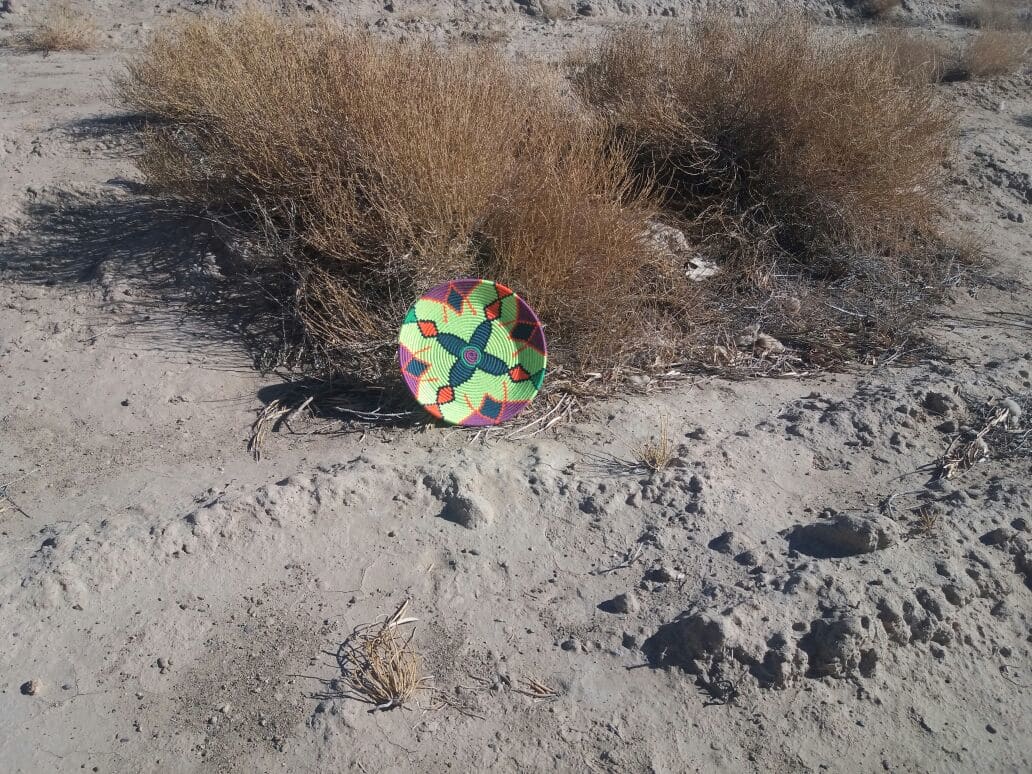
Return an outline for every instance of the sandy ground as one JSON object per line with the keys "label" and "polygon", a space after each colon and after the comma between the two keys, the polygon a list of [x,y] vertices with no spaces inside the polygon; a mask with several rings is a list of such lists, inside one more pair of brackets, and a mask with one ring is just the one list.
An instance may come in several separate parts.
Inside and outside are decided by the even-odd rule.
{"label": "sandy ground", "polygon": [[[1027,410],[1009,436],[991,435],[990,459],[951,481],[934,481],[933,465],[951,440],[1009,399],[1030,406],[1032,236],[1032,96],[1029,74],[940,87],[961,112],[951,228],[983,237],[991,260],[986,275],[957,289],[929,326],[930,347],[914,366],[888,364],[804,379],[735,382],[700,378],[599,405],[558,432],[521,440],[410,426],[341,433],[337,424],[309,421],[274,437],[258,464],[244,449],[251,421],[281,383],[255,370],[231,315],[198,310],[197,289],[219,300],[218,246],[192,224],[147,198],[131,161],[133,125],[103,98],[123,54],[169,14],[196,12],[193,3],[91,3],[106,37],[96,52],[39,54],[0,49],[0,481],[0,769],[13,772],[272,771],[1029,771],[1032,767],[1029,616],[1032,612],[1032,468],[1027,452],[1008,456],[1005,446],[1031,426]],[[511,50],[560,56],[613,23],[686,12],[692,3],[594,2],[549,23],[537,3],[427,4],[322,4],[388,33],[457,37],[501,29]],[[406,710],[378,713],[337,695],[335,650],[353,627],[391,611],[407,597],[429,673],[453,706],[432,710],[429,694]],[[636,467],[631,449],[663,424],[679,446],[674,466],[658,474]],[[956,4],[924,3],[903,14],[907,21],[951,40],[967,34],[947,21]],[[0,17],[0,37],[25,28],[32,8]],[[544,702],[519,691],[532,678],[556,691]],[[836,5],[814,3],[832,19],[847,15]],[[922,533],[919,510],[935,524]]]}

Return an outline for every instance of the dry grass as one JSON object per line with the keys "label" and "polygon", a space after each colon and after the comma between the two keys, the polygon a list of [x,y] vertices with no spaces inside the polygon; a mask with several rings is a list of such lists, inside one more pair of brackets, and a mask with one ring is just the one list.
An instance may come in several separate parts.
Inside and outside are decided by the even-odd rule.
{"label": "dry grass", "polygon": [[983,0],[979,3],[967,9],[961,13],[960,20],[970,26],[982,29],[1009,30],[1027,30],[1032,29],[1032,10],[1026,0]]}
{"label": "dry grass", "polygon": [[1030,44],[1030,37],[1027,33],[1005,31],[993,29],[987,29],[978,33],[967,45],[962,55],[960,69],[970,77],[984,77],[1011,74],[1017,72],[1027,60],[1027,56]]}
{"label": "dry grass", "polygon": [[393,614],[382,621],[358,627],[338,650],[337,658],[341,673],[340,683],[344,686],[346,695],[374,705],[374,710],[384,711],[403,707],[413,699],[417,693],[430,687],[431,677],[424,675],[421,658],[411,645],[412,634],[406,637],[399,633],[399,628],[419,620],[405,616],[408,604],[407,600]]}
{"label": "dry grass", "polygon": [[658,437],[654,437],[634,447],[632,451],[639,464],[652,471],[660,471],[666,469],[676,456],[676,450],[673,441],[667,431],[665,420],[661,422]]}
{"label": "dry grass", "polygon": [[[669,283],[639,238],[652,208],[633,187],[625,159],[611,149],[605,132],[562,100],[558,86],[540,71],[515,67],[487,45],[438,51],[427,44],[389,42],[346,31],[323,19],[308,27],[250,9],[222,18],[178,19],[131,62],[118,88],[125,105],[152,117],[141,167],[151,185],[264,235],[268,260],[258,264],[271,276],[289,278],[286,305],[333,365],[375,379],[393,370],[396,328],[409,302],[433,283],[458,276],[489,276],[526,294],[546,321],[555,356],[573,368],[617,362],[643,343],[637,318],[647,317],[657,305],[647,291],[662,279],[671,304],[688,295]],[[615,331],[595,322],[603,295],[609,306],[627,310],[626,328]]]}
{"label": "dry grass", "polygon": [[901,81],[883,49],[864,41],[826,40],[800,16],[754,21],[739,25],[711,16],[689,29],[671,28],[658,37],[637,31],[618,32],[601,46],[594,61],[575,78],[581,96],[611,123],[613,134],[635,148],[637,168],[658,181],[667,205],[714,236],[738,235],[743,247],[775,249],[827,267],[826,256],[844,245],[895,246],[901,234],[928,223],[938,208],[942,163],[948,147],[949,116],[929,89]]}
{"label": "dry grass", "polygon": [[28,51],[84,51],[94,48],[99,42],[100,33],[93,16],[81,9],[73,9],[67,2],[48,4],[37,12],[39,20],[27,31],[15,37],[13,41],[14,47]]}
{"label": "dry grass", "polygon": [[[709,282],[715,330],[705,351],[755,322],[819,366],[863,357],[865,349],[892,346],[905,328],[904,319],[923,307],[919,300],[949,264],[931,255],[943,198],[943,164],[951,143],[952,118],[928,83],[900,77],[897,62],[880,43],[826,36],[796,14],[783,17],[751,20],[740,24],[711,15],[689,28],[671,27],[658,36],[635,30],[617,32],[602,43],[591,61],[573,76],[577,92],[611,128],[612,138],[633,150],[636,173],[654,186],[669,217],[675,218],[697,246],[721,265],[721,276]],[[797,298],[796,310],[786,310],[779,300]]]}
{"label": "dry grass", "polygon": [[913,535],[918,536],[930,536],[938,530],[940,525],[940,511],[935,505],[926,505],[917,509],[911,530]]}
{"label": "dry grass", "polygon": [[892,29],[881,31],[874,39],[874,44],[882,46],[886,56],[901,77],[919,84],[935,83],[941,80],[950,67],[951,55],[945,46],[940,42],[899,30]]}

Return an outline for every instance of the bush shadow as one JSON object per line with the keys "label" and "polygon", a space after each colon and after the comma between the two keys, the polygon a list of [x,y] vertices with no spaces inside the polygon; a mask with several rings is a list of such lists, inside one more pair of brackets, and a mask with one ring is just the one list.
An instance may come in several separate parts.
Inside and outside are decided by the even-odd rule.
{"label": "bush shadow", "polygon": [[137,183],[112,181],[110,191],[100,195],[49,190],[26,205],[27,224],[3,242],[0,252],[0,276],[19,282],[49,286],[94,286],[102,293],[104,307],[111,312],[111,327],[157,346],[190,351],[219,345],[240,348],[257,364],[269,349],[281,346],[284,336],[283,310],[274,301],[275,277],[248,273],[232,256],[215,233],[211,223],[171,203],[140,194]]}

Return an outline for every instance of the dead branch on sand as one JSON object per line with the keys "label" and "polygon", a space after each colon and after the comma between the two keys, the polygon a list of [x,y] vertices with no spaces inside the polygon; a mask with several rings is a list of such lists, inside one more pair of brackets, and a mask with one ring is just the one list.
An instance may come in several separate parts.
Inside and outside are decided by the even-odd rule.
{"label": "dead branch on sand", "polygon": [[[981,429],[973,436],[959,435],[952,440],[937,464],[936,478],[949,480],[969,470],[980,462],[990,459],[991,446],[987,439],[996,438],[1003,450],[1011,454],[1015,454],[1025,449],[1027,440],[1032,433],[1032,428],[1019,428],[1019,420],[1025,412],[1014,399],[1008,398],[991,405],[988,411],[984,416]],[[1014,436],[1017,440],[1012,440],[1009,436]],[[1001,429],[1004,434],[1000,437]]]}
{"label": "dead branch on sand", "polygon": [[543,701],[548,701],[553,700],[559,697],[559,692],[549,687],[539,680],[531,677],[518,681],[522,688],[515,687],[511,688],[513,692],[532,697],[536,703]]}

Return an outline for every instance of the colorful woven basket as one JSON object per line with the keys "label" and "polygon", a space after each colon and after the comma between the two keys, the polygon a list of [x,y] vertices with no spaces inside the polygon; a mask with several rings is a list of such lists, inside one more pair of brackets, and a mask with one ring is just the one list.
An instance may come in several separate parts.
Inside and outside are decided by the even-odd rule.
{"label": "colorful woven basket", "polygon": [[432,416],[451,424],[480,426],[500,424],[518,415],[540,390],[545,375],[547,350],[544,333],[538,317],[524,301],[506,286],[484,279],[459,279],[436,286],[415,301],[404,319],[399,336],[399,363],[404,380],[415,398]]}

